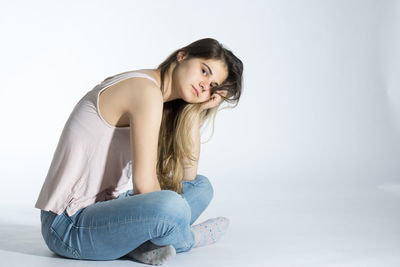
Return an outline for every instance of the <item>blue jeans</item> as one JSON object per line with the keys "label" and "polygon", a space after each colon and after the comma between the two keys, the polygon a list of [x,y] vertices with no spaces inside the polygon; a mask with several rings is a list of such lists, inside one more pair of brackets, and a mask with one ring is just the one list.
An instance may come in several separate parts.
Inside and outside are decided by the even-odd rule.
{"label": "blue jeans", "polygon": [[50,250],[61,256],[76,259],[99,260],[112,260],[117,259],[127,254],[148,240],[159,246],[173,245],[177,253],[188,251],[194,246],[194,236],[190,226],[208,206],[213,196],[213,189],[209,179],[202,175],[197,175],[195,180],[183,182],[183,193],[179,194],[170,190],[164,190],[134,195],[132,190],[128,190],[115,199],[95,203],[79,210],[73,216],[68,216],[65,211],[60,215],[47,211],[41,210],[41,232],[46,244]]}

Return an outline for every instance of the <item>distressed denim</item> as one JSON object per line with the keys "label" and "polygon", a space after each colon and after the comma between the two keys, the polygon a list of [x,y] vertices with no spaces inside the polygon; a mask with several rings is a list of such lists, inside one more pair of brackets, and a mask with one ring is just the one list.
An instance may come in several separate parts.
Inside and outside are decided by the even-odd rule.
{"label": "distressed denim", "polygon": [[194,246],[194,236],[190,227],[194,222],[207,207],[213,196],[213,188],[207,177],[198,174],[195,180],[183,181],[183,194],[168,190],[157,191],[144,194],[133,194],[133,190],[129,190],[121,194],[115,199],[95,203],[79,210],[73,216],[68,216],[65,211],[60,215],[47,211],[41,210],[41,231],[45,242],[49,249],[60,256],[76,259],[99,260],[112,260],[117,259],[127,254],[148,240],[159,246],[173,245],[177,253],[189,251]]}

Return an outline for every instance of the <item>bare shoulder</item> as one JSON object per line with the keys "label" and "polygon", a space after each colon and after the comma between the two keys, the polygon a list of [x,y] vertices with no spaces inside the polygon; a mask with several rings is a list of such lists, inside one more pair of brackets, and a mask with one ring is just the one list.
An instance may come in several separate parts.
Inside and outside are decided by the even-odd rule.
{"label": "bare shoulder", "polygon": [[163,103],[163,96],[161,91],[159,87],[152,81],[146,78],[136,77],[126,79],[118,83],[118,87],[117,91],[119,102],[124,113],[125,112],[133,111],[147,107],[153,109],[162,109]]}

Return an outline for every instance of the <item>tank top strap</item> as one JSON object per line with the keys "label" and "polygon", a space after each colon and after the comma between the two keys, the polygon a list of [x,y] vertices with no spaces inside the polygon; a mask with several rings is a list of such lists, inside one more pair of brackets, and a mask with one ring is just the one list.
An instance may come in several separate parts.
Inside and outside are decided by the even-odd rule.
{"label": "tank top strap", "polygon": [[132,74],[130,75],[134,75],[131,77],[139,77],[146,78],[151,80],[155,83],[158,88],[159,86],[159,85],[157,81],[151,76],[147,74],[138,72],[131,72]]}
{"label": "tank top strap", "polygon": [[146,78],[151,80],[155,83],[158,88],[159,86],[159,85],[157,81],[151,76],[147,74],[135,71],[130,71],[122,73],[112,76],[111,76],[105,79],[102,83],[109,83],[109,82],[113,83],[116,81],[120,81],[129,78],[135,77],[139,77]]}

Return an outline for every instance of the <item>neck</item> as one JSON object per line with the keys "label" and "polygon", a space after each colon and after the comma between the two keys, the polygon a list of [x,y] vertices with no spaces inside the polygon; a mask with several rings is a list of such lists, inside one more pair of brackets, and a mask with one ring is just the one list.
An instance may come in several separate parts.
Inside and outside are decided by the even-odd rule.
{"label": "neck", "polygon": [[[173,90],[174,87],[172,83],[172,76],[176,63],[172,63],[170,67],[165,74],[164,79],[164,84],[163,103],[168,102],[179,98],[179,96],[175,90]],[[155,72],[159,83],[161,86],[161,75],[160,70],[156,69]]]}

